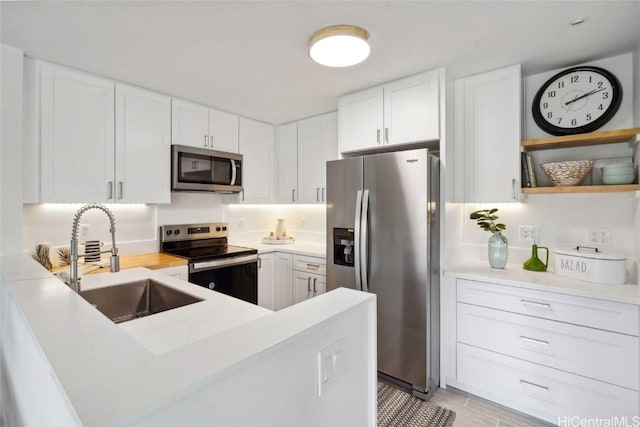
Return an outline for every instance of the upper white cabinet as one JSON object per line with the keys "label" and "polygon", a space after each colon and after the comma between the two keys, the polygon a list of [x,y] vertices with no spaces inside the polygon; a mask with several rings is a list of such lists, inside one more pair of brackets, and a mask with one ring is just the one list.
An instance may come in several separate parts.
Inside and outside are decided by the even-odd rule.
{"label": "upper white cabinet", "polygon": [[274,151],[274,130],[272,126],[258,121],[241,117],[239,121],[239,146],[243,159],[242,183],[243,189],[239,196],[239,202],[256,203],[269,203],[274,201],[273,155]]}
{"label": "upper white cabinet", "polygon": [[116,84],[116,129],[115,134],[116,146],[115,153],[116,157],[115,170],[116,183],[115,194],[117,201],[124,202],[170,203],[170,146],[171,142],[170,126],[171,102],[169,97],[126,85]]}
{"label": "upper white cabinet", "polygon": [[299,198],[298,187],[298,122],[294,122],[276,127],[275,132],[275,151],[277,178],[277,191],[278,195],[277,200],[281,203],[292,203],[297,202]]}
{"label": "upper white cabinet", "polygon": [[326,161],[338,159],[337,134],[337,116],[336,112],[332,112],[276,127],[276,154],[278,193],[278,201],[284,203],[324,203],[326,198]]}
{"label": "upper white cabinet", "polygon": [[209,108],[202,105],[178,99],[172,99],[172,143],[176,144],[214,149],[220,151],[238,153],[238,133],[239,119],[237,115]]}
{"label": "upper white cabinet", "polygon": [[520,64],[455,81],[456,123],[456,144],[460,144],[457,154],[465,160],[457,165],[458,175],[464,174],[464,202],[511,202],[518,201],[520,196],[520,152],[521,128],[522,88],[521,69]]}
{"label": "upper white cabinet", "polygon": [[440,139],[439,138],[439,70],[433,70],[379,86],[343,96],[338,101],[340,153],[379,148],[384,146]]}
{"label": "upper white cabinet", "polygon": [[337,140],[337,114],[334,112],[298,121],[298,169],[298,181],[299,197],[297,201],[301,203],[324,203],[326,199],[326,161],[338,159]]}

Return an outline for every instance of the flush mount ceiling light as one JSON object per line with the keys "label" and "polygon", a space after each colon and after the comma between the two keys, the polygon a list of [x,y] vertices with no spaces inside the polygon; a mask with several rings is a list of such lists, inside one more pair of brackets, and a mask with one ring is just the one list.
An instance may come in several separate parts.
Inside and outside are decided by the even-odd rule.
{"label": "flush mount ceiling light", "polygon": [[363,61],[369,56],[370,48],[367,42],[369,35],[367,31],[359,27],[350,25],[336,25],[321,29],[312,34],[308,41],[309,54],[312,59],[319,64],[331,67],[345,67],[357,64]]}

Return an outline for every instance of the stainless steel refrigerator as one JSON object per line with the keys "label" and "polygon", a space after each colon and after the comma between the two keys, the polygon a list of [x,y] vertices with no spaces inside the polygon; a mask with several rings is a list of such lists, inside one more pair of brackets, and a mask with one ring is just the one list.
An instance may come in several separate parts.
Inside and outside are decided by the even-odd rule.
{"label": "stainless steel refrigerator", "polygon": [[379,372],[412,388],[414,395],[425,398],[430,388],[439,385],[439,159],[425,148],[391,153],[376,154],[327,162],[327,289],[346,287],[377,294],[377,359]]}

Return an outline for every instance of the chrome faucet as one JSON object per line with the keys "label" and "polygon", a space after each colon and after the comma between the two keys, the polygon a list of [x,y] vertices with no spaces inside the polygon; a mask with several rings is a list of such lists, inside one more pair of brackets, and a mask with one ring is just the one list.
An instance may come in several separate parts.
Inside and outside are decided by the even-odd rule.
{"label": "chrome faucet", "polygon": [[115,238],[115,219],[111,211],[103,205],[98,203],[93,203],[82,206],[76,213],[73,220],[72,229],[72,234],[70,246],[70,279],[68,284],[75,292],[80,293],[80,282],[78,278],[78,229],[81,216],[87,211],[91,209],[99,209],[106,213],[110,221],[110,231],[112,238],[112,243],[110,263],[110,272],[119,272],[119,258]]}

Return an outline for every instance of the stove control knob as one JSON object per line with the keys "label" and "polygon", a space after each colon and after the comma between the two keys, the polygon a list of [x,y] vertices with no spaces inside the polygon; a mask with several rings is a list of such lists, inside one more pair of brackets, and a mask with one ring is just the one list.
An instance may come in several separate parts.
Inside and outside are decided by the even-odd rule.
{"label": "stove control knob", "polygon": [[222,228],[223,231],[227,231],[227,227],[225,226],[223,227]]}
{"label": "stove control knob", "polygon": [[172,233],[172,230],[170,229],[169,228],[166,232],[166,233],[169,237]]}
{"label": "stove control knob", "polygon": [[216,231],[220,232],[221,231],[221,227],[216,227]]}
{"label": "stove control knob", "polygon": [[211,282],[208,284],[208,288],[212,290],[214,289],[216,285],[215,282]]}
{"label": "stove control knob", "polygon": [[175,235],[179,235],[180,234],[180,230],[178,229],[177,228],[174,232]]}

